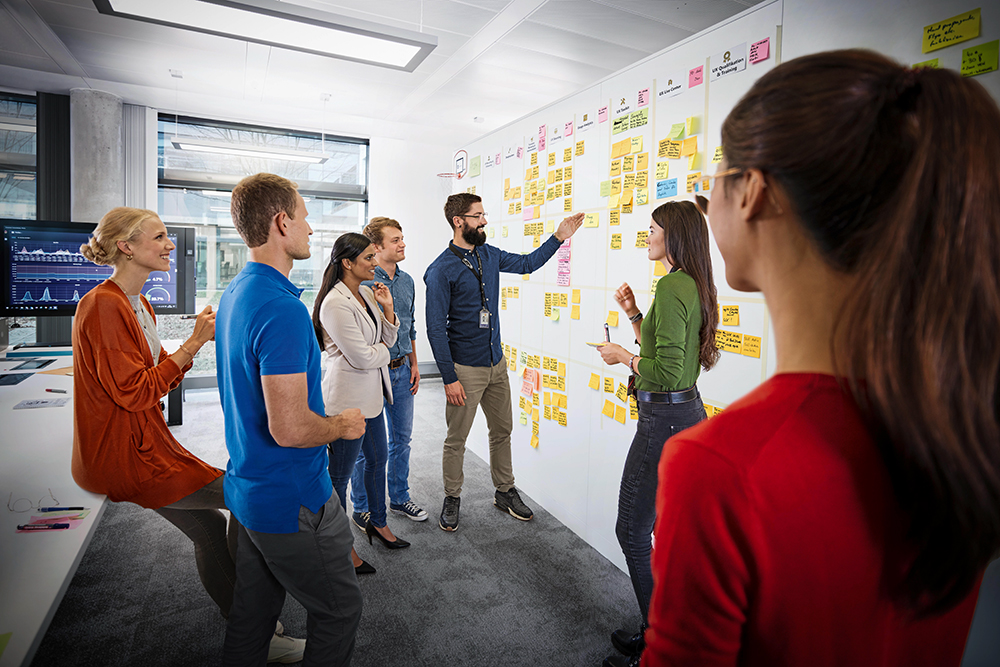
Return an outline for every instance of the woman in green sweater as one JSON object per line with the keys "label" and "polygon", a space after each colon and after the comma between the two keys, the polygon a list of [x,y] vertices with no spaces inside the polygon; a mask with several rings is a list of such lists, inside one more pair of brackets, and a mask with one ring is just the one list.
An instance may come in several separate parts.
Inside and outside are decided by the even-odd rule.
{"label": "woman in green sweater", "polygon": [[636,305],[635,296],[627,283],[615,291],[615,299],[632,323],[640,348],[638,355],[610,342],[599,349],[606,365],[625,364],[633,374],[639,415],[637,430],[626,459],[620,489],[616,534],[622,547],[644,623],[637,634],[619,629],[612,634],[612,644],[625,655],[610,657],[604,665],[638,665],[653,583],[650,563],[651,535],[654,529],[658,463],[664,443],[671,436],[705,419],[706,414],[696,384],[701,368],[710,369],[720,357],[714,342],[718,320],[716,289],[713,281],[707,223],[695,204],[687,201],[666,203],[653,210],[648,239],[648,258],[662,263],[669,274],[658,280],[654,299],[645,318]]}

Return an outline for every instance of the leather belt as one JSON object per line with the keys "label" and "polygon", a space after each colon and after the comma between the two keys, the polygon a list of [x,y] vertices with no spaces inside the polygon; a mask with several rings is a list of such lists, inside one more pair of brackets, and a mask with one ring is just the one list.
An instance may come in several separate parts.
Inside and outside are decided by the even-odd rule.
{"label": "leather belt", "polygon": [[688,402],[698,397],[698,391],[696,385],[684,390],[673,392],[655,392],[637,391],[637,400],[641,402],[659,403],[676,404]]}
{"label": "leather belt", "polygon": [[400,367],[404,364],[406,358],[405,356],[390,361],[388,365],[389,369],[396,369]]}

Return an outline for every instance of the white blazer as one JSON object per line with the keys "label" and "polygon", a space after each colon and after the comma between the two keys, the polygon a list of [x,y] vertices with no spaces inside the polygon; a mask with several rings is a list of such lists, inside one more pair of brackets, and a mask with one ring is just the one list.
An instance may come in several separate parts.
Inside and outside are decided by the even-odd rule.
{"label": "white blazer", "polygon": [[392,404],[392,391],[388,368],[390,357],[388,348],[395,344],[399,323],[398,316],[395,324],[389,323],[375,301],[373,289],[360,285],[360,294],[378,320],[374,322],[365,309],[354,297],[347,286],[341,281],[330,290],[321,304],[320,321],[323,328],[325,374],[322,381],[322,387],[326,411],[330,417],[350,408],[359,408],[366,419],[376,417],[383,410],[383,394]]}

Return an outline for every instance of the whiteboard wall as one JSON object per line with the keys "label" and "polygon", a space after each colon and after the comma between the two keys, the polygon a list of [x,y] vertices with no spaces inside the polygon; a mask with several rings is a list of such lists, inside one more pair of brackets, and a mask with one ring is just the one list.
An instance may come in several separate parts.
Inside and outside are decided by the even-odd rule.
{"label": "whiteboard wall", "polygon": [[[543,201],[537,219],[524,220],[526,173],[536,152],[539,176],[546,179],[549,171],[572,166],[572,211],[598,215],[599,226],[582,228],[571,240],[570,286],[559,286],[559,267],[555,258],[528,279],[502,273],[501,287],[517,293],[500,313],[502,341],[516,351],[517,363],[510,376],[514,407],[513,460],[518,486],[623,570],[624,562],[614,531],[621,471],[636,425],[623,402],[603,391],[606,377],[615,389],[628,381],[624,366],[606,367],[588,341],[600,341],[608,311],[618,311],[612,293],[623,282],[630,283],[644,312],[649,306],[654,269],[643,248],[636,248],[636,234],[648,229],[651,210],[664,201],[693,198],[685,189],[689,173],[715,173],[712,160],[725,116],[756,79],[786,57],[834,48],[871,47],[909,64],[940,56],[942,66],[957,68],[963,47],[995,40],[1000,29],[1000,13],[983,6],[983,31],[978,39],[928,55],[919,53],[922,27],[979,6],[922,0],[889,10],[856,0],[775,0],[758,6],[461,148],[479,168],[455,183],[455,191],[475,190],[490,214],[490,243],[510,252],[531,252],[536,240],[525,232],[525,224],[542,223],[541,242],[565,215],[565,197]],[[702,396],[711,408],[723,409],[775,372],[775,353],[767,310],[761,295],[735,292],[726,284],[724,263],[713,241],[712,259],[720,306],[738,306],[739,325],[719,326],[725,337],[748,336],[759,343],[759,357],[746,355],[755,345],[723,353],[717,366],[698,380]],[[619,225],[610,225],[609,198],[601,195],[600,182],[610,180],[614,143],[640,137],[648,159],[648,202],[620,215]],[[532,447],[532,416],[520,423],[522,353],[565,365],[564,391],[542,388],[542,393],[566,395],[566,426],[552,419],[539,418],[537,447]],[[678,196],[657,200],[655,174],[659,141],[692,117],[700,155],[689,169],[688,160],[668,159],[669,178],[678,178]],[[724,56],[749,58],[752,44],[768,39],[769,57],[715,79],[711,72]],[[648,109],[646,123],[615,135],[616,111]],[[485,420],[477,419],[467,445],[481,457],[488,458]],[[611,329],[611,339],[637,352],[628,320],[619,312],[619,325]],[[568,307],[560,307],[558,322],[545,317],[545,294],[569,296]],[[996,97],[1000,89],[1000,71],[976,77]],[[608,400],[627,411],[624,424],[601,413]],[[571,319],[572,291],[580,291],[579,319]],[[689,86],[691,70],[701,66],[703,83]],[[507,178],[511,188],[523,188],[518,199],[504,198]],[[682,90],[670,96],[667,81],[682,81]],[[610,249],[613,234],[620,234],[621,249]],[[593,373],[600,377],[599,390],[588,387]],[[598,110],[607,105],[608,119],[598,123]],[[544,150],[538,146],[541,126],[546,132]],[[651,91],[644,107],[637,94]],[[566,147],[573,147],[569,161],[564,161]],[[520,203],[520,214],[509,210]],[[575,148],[583,140],[582,156]],[[565,133],[572,122],[572,137]]]}

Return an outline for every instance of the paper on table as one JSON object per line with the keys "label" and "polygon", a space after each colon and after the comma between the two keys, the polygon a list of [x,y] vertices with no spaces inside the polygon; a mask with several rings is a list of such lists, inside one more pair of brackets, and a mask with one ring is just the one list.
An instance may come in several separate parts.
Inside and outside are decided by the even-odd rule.
{"label": "paper on table", "polygon": [[25,409],[30,409],[54,407],[62,407],[71,400],[68,398],[56,398],[54,399],[29,399],[23,400],[14,406],[12,408],[16,410]]}

